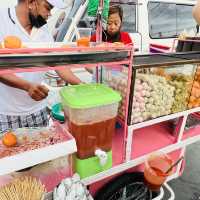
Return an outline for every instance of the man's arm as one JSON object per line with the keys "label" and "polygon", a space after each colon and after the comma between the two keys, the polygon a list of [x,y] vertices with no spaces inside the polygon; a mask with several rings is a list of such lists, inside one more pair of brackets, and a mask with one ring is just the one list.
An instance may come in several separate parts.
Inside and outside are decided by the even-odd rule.
{"label": "man's arm", "polygon": [[197,0],[197,2],[195,6],[193,8],[193,12],[192,13],[194,18],[199,25],[200,25],[200,0]]}
{"label": "man's arm", "polygon": [[39,101],[47,97],[48,95],[48,90],[45,86],[38,84],[34,84],[20,78],[13,74],[7,74],[5,75],[0,75],[0,82],[1,82],[11,87],[12,87],[26,91],[29,95],[30,97],[36,101]]}
{"label": "man's arm", "polygon": [[70,69],[66,67],[66,68],[58,70],[56,70],[56,72],[60,77],[61,78],[68,83],[73,85],[82,83],[82,81],[76,76],[74,74],[71,70],[72,69]]}

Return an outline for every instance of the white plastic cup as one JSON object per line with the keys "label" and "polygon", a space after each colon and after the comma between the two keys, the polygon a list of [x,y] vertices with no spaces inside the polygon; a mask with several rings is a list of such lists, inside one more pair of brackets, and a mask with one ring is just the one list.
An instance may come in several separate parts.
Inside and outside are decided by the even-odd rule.
{"label": "white plastic cup", "polygon": [[92,29],[90,28],[78,28],[77,31],[78,32],[77,35],[77,40],[76,38],[77,42],[77,46],[81,46],[86,47],[90,46],[90,41]]}
{"label": "white plastic cup", "polygon": [[78,30],[80,37],[89,37],[90,39],[91,36],[92,28],[78,28]]}

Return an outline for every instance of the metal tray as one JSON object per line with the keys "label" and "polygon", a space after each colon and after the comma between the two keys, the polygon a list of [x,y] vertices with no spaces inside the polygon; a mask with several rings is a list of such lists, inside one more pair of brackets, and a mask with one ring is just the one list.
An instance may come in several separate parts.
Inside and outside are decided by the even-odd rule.
{"label": "metal tray", "polygon": [[133,63],[134,63],[133,66],[135,69],[144,68],[156,67],[163,66],[178,65],[192,63],[196,63],[200,62],[200,52],[190,52],[185,53],[177,53],[159,54],[150,54],[138,55],[134,56]]}
{"label": "metal tray", "polygon": [[76,64],[96,63],[101,62],[110,62],[119,61],[123,60],[128,59],[129,51],[123,50],[125,51],[110,51],[78,52],[56,52],[40,53],[18,54],[0,54],[0,69],[9,69],[18,67],[23,68],[42,66],[49,66],[51,67],[59,65]]}

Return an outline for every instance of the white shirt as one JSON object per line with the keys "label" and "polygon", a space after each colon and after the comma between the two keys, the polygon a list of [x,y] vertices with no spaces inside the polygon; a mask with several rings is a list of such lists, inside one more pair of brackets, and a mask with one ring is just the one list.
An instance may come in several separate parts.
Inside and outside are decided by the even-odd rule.
{"label": "white shirt", "polygon": [[[46,107],[46,100],[36,101],[31,98],[26,91],[8,86],[0,82],[0,114],[9,115],[28,115],[38,111]],[[10,13],[8,8],[6,9],[0,9],[0,43],[7,35],[13,35],[18,37],[24,42],[53,42],[53,38],[51,34],[50,34],[46,25],[38,29],[34,28],[30,34],[24,29],[18,20],[15,8],[10,8]],[[29,72],[27,73],[16,73],[17,76],[27,81],[40,84],[43,80],[44,72]]]}

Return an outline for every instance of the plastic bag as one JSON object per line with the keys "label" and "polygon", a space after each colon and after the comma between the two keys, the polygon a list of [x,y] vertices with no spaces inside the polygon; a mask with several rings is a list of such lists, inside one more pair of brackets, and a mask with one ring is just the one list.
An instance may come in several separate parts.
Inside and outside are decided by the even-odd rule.
{"label": "plastic bag", "polygon": [[87,190],[85,185],[80,181],[80,176],[77,174],[73,174],[75,175],[71,178],[64,179],[54,190],[53,195],[53,200],[68,200],[66,199],[75,200],[93,200],[93,199],[88,190]]}

